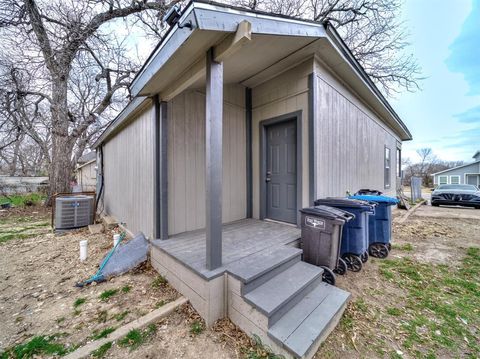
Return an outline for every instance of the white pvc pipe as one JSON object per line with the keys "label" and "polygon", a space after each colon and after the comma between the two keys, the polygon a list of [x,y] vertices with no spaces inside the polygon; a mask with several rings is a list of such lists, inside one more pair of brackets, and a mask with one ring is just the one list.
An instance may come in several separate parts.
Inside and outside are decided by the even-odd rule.
{"label": "white pvc pipe", "polygon": [[113,244],[114,248],[116,246],[118,242],[120,242],[121,235],[119,234],[114,234],[113,237]]}
{"label": "white pvc pipe", "polygon": [[80,261],[84,261],[87,259],[88,253],[88,240],[83,240],[79,242],[80,244]]}

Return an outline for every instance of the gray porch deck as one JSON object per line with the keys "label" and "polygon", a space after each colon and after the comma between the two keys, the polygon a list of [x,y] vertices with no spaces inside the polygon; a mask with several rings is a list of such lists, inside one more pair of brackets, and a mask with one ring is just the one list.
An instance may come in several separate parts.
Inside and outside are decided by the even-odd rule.
{"label": "gray porch deck", "polygon": [[269,252],[273,249],[286,245],[295,245],[301,236],[301,230],[291,225],[274,222],[251,219],[245,219],[223,225],[222,230],[223,235],[222,242],[222,266],[212,271],[206,269],[206,239],[205,230],[198,230],[184,233],[172,236],[167,240],[153,240],[152,244],[177,260],[201,276],[206,279],[211,279],[220,275],[229,269],[238,268],[241,260],[247,260],[248,256],[256,255],[260,252],[265,251]]}

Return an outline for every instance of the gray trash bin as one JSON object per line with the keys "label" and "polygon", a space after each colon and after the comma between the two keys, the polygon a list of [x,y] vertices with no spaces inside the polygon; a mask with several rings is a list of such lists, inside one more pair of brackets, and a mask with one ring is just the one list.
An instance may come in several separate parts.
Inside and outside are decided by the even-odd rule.
{"label": "gray trash bin", "polygon": [[335,278],[334,271],[338,274],[345,274],[347,269],[346,263],[340,257],[340,251],[343,225],[347,222],[355,218],[353,214],[339,209],[323,205],[301,209],[301,225],[303,256],[303,260],[308,263],[320,266],[324,269],[324,281],[333,285],[335,284]]}

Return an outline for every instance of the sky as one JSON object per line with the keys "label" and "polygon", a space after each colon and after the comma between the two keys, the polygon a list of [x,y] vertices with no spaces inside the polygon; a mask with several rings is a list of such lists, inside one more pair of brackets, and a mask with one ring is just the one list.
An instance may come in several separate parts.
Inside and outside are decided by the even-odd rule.
{"label": "sky", "polygon": [[421,90],[413,93],[404,92],[389,100],[393,107],[410,129],[414,139],[403,144],[403,157],[418,160],[415,150],[429,146],[440,159],[452,161],[462,160],[468,162],[472,161],[473,154],[480,149],[480,0],[405,0],[403,14],[410,34],[409,41],[411,45],[410,50],[417,58],[422,69],[422,76],[426,77],[421,83]]}

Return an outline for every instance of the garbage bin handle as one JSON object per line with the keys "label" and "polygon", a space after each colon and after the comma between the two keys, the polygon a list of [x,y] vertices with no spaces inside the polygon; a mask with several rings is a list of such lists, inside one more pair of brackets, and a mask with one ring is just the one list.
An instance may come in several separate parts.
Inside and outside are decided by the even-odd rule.
{"label": "garbage bin handle", "polygon": [[344,211],[343,216],[347,221],[349,221],[355,218],[355,215],[351,213],[347,212],[345,212]]}

